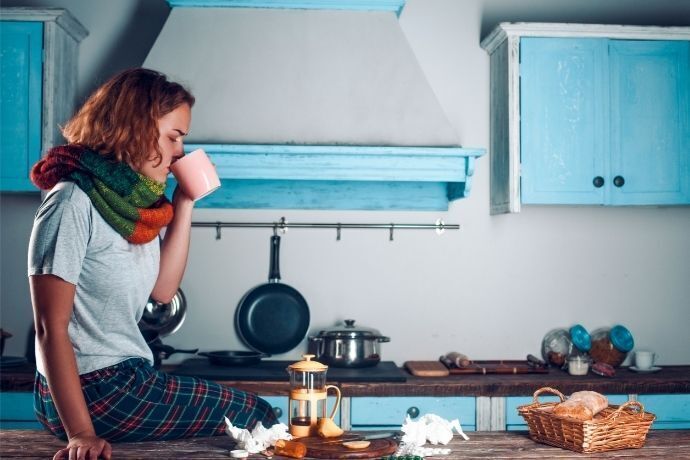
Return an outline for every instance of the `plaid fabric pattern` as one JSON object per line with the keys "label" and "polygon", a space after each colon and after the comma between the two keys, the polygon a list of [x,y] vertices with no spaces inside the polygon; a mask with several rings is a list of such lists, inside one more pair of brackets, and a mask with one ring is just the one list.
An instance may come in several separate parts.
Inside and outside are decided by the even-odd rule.
{"label": "plaid fabric pattern", "polygon": [[[141,358],[132,358],[116,365],[80,376],[83,391],[96,433],[101,438],[115,442],[126,442],[176,439],[190,437],[210,436],[224,434],[225,425],[224,416],[228,417],[235,426],[253,428],[259,421],[268,427],[278,422],[271,407],[267,402],[255,395],[194,377],[174,376],[156,370]],[[37,372],[35,381],[34,406],[38,420],[57,437],[66,440],[66,434],[44,376]]]}

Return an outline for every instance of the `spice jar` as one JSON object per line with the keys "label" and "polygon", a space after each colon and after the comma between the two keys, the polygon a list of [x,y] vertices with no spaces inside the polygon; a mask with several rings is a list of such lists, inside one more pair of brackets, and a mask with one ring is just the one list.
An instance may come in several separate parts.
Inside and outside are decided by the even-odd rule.
{"label": "spice jar", "polygon": [[611,328],[600,328],[593,332],[591,336],[592,340],[592,346],[590,351],[590,355],[594,362],[600,362],[608,364],[614,367],[620,366],[626,358],[628,353],[634,348],[634,341],[632,335],[628,329],[621,325],[617,325]]}

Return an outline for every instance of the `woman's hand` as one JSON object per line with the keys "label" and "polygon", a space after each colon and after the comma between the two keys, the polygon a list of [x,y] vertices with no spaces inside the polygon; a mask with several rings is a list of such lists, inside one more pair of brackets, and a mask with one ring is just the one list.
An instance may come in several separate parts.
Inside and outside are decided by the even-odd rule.
{"label": "woman's hand", "polygon": [[110,460],[112,451],[111,445],[106,441],[94,435],[82,435],[80,434],[72,437],[69,441],[67,447],[58,451],[53,458],[53,460],[96,460],[101,457],[106,460]]}
{"label": "woman's hand", "polygon": [[194,201],[187,195],[183,192],[181,188],[177,185],[174,190],[172,200],[173,207],[177,209],[177,207],[181,205],[184,206],[189,206],[194,207]]}

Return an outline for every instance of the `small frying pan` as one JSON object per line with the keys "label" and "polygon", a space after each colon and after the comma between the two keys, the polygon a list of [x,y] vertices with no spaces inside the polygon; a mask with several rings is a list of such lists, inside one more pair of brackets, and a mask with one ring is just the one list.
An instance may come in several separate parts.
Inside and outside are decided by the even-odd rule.
{"label": "small frying pan", "polygon": [[279,258],[280,242],[280,236],[272,235],[271,240],[269,279],[267,283],[258,286],[248,291],[240,301],[235,313],[235,324],[238,334],[244,343],[254,350],[264,353],[273,354],[284,353],[293,349],[304,339],[309,328],[310,316],[308,305],[303,296],[296,290],[290,286],[280,282]]}
{"label": "small frying pan", "polygon": [[269,357],[271,356],[268,354],[252,351],[212,351],[208,352],[200,352],[197,354],[208,358],[211,364],[225,366],[240,366],[258,364],[262,358]]}

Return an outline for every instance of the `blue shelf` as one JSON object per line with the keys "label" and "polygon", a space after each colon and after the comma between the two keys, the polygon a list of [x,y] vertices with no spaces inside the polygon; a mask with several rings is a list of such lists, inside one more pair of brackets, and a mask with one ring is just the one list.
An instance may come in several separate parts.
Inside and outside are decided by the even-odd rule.
{"label": "blue shelf", "polygon": [[251,209],[341,209],[364,210],[447,210],[449,201],[469,196],[471,188],[475,159],[485,154],[485,150],[456,147],[395,147],[284,145],[191,144],[184,146],[187,152],[203,147],[216,166],[222,182],[222,188],[198,202],[198,207]]}

